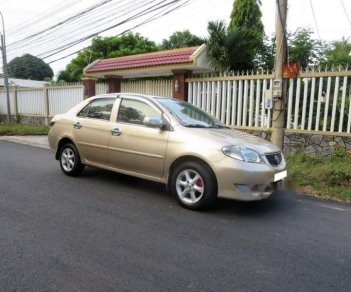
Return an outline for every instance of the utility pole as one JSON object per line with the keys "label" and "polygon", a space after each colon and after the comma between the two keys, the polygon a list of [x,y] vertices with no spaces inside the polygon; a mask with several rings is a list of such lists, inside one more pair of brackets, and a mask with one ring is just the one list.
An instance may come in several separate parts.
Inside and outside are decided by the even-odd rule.
{"label": "utility pole", "polygon": [[7,122],[10,123],[11,121],[10,99],[9,94],[8,75],[7,59],[6,48],[5,32],[4,19],[2,14],[0,10],[0,14],[2,21],[2,29],[3,27],[2,35],[0,32],[1,40],[1,45],[3,64],[3,70],[4,86],[6,94],[7,106]]}
{"label": "utility pole", "polygon": [[272,123],[272,133],[271,142],[276,145],[282,150],[284,145],[284,136],[285,116],[286,94],[286,85],[283,79],[283,66],[286,62],[286,54],[287,50],[286,45],[287,45],[286,38],[286,28],[287,6],[287,0],[276,0],[276,45],[275,68],[273,86],[273,102],[274,100]]}

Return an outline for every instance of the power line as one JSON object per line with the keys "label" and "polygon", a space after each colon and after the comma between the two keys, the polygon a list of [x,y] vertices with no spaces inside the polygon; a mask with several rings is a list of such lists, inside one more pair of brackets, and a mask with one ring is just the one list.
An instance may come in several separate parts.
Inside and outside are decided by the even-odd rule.
{"label": "power line", "polygon": [[[78,17],[71,22],[63,24],[62,26],[51,29],[47,29],[46,32],[44,31],[39,35],[33,37],[23,42],[19,45],[11,49],[11,53],[16,52],[14,51],[21,49],[25,45],[28,50],[32,47],[38,48],[43,47],[48,51],[48,44],[53,43],[53,47],[57,48],[57,43],[64,43],[68,40],[73,41],[71,40],[77,37],[77,36],[81,37],[87,32],[95,31],[97,29],[101,26],[115,20],[117,18],[123,16],[123,14],[132,12],[132,8],[136,10],[146,5],[142,3],[139,7],[135,5],[131,6],[130,4],[134,4],[134,2],[139,2],[136,0],[132,1],[128,1],[128,5],[121,6],[121,5],[104,7],[97,15],[97,11],[91,12],[92,14],[86,14]],[[118,11],[118,13],[114,13],[114,10]],[[106,16],[106,12],[107,13],[111,14]],[[94,25],[98,23],[98,26]],[[121,2],[119,0],[118,4]]]}
{"label": "power line", "polygon": [[[134,29],[159,18],[164,16],[170,13],[179,8],[186,6],[192,0],[186,0],[186,2],[180,4],[172,10],[169,10],[164,12],[159,15],[155,15],[144,21],[130,28],[125,30],[117,35],[115,36],[119,36]],[[88,48],[84,48],[74,52],[49,62],[47,63],[49,64],[53,63],[71,56],[73,55],[81,52]]]}
{"label": "power line", "polygon": [[313,7],[312,0],[309,0],[309,1],[311,8],[313,16],[316,29],[319,40],[321,40],[321,39],[318,26],[317,21],[315,15],[314,9]]}
{"label": "power line", "polygon": [[57,15],[59,13],[63,13],[61,12],[68,9],[72,9],[72,6],[76,4],[82,0],[62,0],[59,5],[54,6],[45,11],[39,15],[35,17],[31,18],[31,20],[25,22],[11,30],[10,28],[9,33],[12,37],[14,36],[23,34],[23,30],[28,27],[30,26],[31,28],[42,21],[43,20],[45,20],[49,18],[53,15]]}
{"label": "power line", "polygon": [[21,40],[19,40],[13,43],[8,45],[8,47],[10,47],[14,45],[22,43],[24,41],[31,39],[48,31],[57,27],[61,26],[66,23],[76,19],[89,12],[103,5],[112,1],[113,0],[106,0],[99,2],[99,3],[92,6],[83,11],[60,22],[46,29],[31,35]]}
{"label": "power line", "polygon": [[[72,53],[66,54],[75,47],[104,32],[120,27],[120,32],[116,35],[120,35],[124,33],[153,21],[189,4],[192,0],[152,0],[154,1],[128,0],[123,1],[107,0],[101,1],[80,11],[60,19],[57,23],[44,29],[40,21],[48,18],[43,16],[58,13],[62,4],[77,4],[76,0],[63,0],[60,5],[52,7],[39,17],[32,19],[29,23],[42,27],[40,30],[12,43],[9,51],[13,56],[17,51],[25,49],[32,54],[47,59],[52,63],[78,53],[85,49],[76,50]],[[15,34],[25,34],[25,30],[16,30]],[[54,60],[49,60],[53,57],[57,58]],[[24,23],[19,27],[25,27]],[[67,53],[62,57],[62,53]]]}
{"label": "power line", "polygon": [[345,14],[349,24],[351,27],[351,21],[349,16],[346,10],[346,8],[344,4],[343,0],[340,0]]}
{"label": "power line", "polygon": [[[94,14],[81,16],[77,18],[68,26],[68,23],[62,25],[59,31],[57,27],[50,30],[43,31],[41,35],[35,36],[27,40],[11,50],[12,55],[17,50],[22,49],[24,45],[27,49],[33,47],[37,51],[42,49],[40,48],[45,48],[46,52],[52,50],[58,50],[57,42],[58,43],[62,44],[60,48],[72,44],[74,45],[78,37],[81,39],[88,34],[92,33],[96,34],[100,32],[102,28],[106,28],[106,26],[115,23],[116,19],[126,17],[134,11],[137,11],[156,1],[156,0],[151,1],[129,1],[127,5],[124,5],[125,9],[121,8],[121,6],[117,7],[108,7],[111,15],[105,16],[99,18]],[[82,22],[80,26],[77,26],[78,19],[83,19],[83,17],[87,17],[88,19]],[[130,4],[134,2],[139,2],[139,6]],[[48,44],[52,44],[52,49],[48,49]],[[168,1],[159,1],[158,5]],[[113,13],[118,10],[119,14]],[[46,54],[41,52],[37,54]],[[70,31],[67,34],[67,29]],[[117,2],[120,4],[121,0]],[[173,3],[171,1],[168,5]],[[98,26],[94,25],[96,22]],[[105,10],[101,13],[104,14]]]}
{"label": "power line", "polygon": [[[174,0],[169,3],[166,3],[160,6],[154,5],[153,6],[146,9],[141,13],[136,14],[132,16],[125,20],[99,31],[99,32],[91,34],[87,36],[76,41],[72,42],[69,44],[61,47],[56,50],[50,51],[46,53],[49,54],[41,57],[44,59],[50,57],[68,49],[78,44],[99,34],[100,33],[104,32],[133,20],[142,16],[144,16],[152,12],[157,11],[170,5],[176,4],[182,0]],[[178,7],[174,8],[177,9],[190,1],[188,0],[187,0],[183,3],[181,3]],[[172,11],[168,11],[163,14],[162,15],[157,17],[158,18],[171,12]],[[130,28],[121,33],[122,34],[134,28],[132,28]],[[164,0],[163,0],[161,3],[168,2]],[[142,23],[137,26],[144,24]],[[150,22],[151,20],[147,21]],[[152,19],[153,20],[157,18]]]}

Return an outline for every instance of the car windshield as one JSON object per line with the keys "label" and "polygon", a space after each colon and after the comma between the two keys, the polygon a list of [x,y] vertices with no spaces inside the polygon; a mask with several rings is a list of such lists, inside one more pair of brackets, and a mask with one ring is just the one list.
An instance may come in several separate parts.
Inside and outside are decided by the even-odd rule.
{"label": "car windshield", "polygon": [[208,114],[197,107],[189,103],[179,100],[163,98],[159,98],[158,101],[184,126],[188,127],[201,128],[227,128],[226,126],[214,117]]}

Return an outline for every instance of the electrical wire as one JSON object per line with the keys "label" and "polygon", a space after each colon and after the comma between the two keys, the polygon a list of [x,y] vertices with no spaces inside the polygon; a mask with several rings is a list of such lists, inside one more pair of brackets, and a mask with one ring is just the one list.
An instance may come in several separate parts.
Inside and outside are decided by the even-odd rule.
{"label": "electrical wire", "polygon": [[[109,31],[118,27],[121,31],[116,34],[118,36],[155,20],[171,13],[176,10],[189,4],[193,0],[164,0],[142,1],[138,0],[128,1],[123,1],[107,0],[101,1],[78,12],[74,12],[58,20],[58,22],[43,29],[43,22],[51,15],[57,16],[63,6],[74,5],[81,1],[73,0],[63,0],[60,4],[49,9],[36,18],[32,18],[30,22],[24,23],[15,30],[13,35],[25,35],[26,31],[18,28],[29,26],[33,29],[33,25],[41,29],[14,42],[8,45],[8,54],[14,55],[25,47],[27,51],[34,55],[47,59],[51,63],[62,60],[85,49],[73,50],[77,45],[81,45],[90,39],[102,33]],[[66,55],[61,55],[66,52]],[[72,52],[67,54],[70,50]]]}
{"label": "electrical wire", "polygon": [[73,6],[79,2],[83,1],[81,0],[64,0],[60,2],[60,4],[50,8],[39,15],[26,22],[25,22],[20,25],[15,27],[11,30],[10,28],[9,33],[13,38],[13,36],[17,36],[22,34],[25,33],[24,29],[29,27],[34,28],[36,24],[40,24],[43,20],[50,19],[51,16],[56,15],[68,9],[72,9],[72,5]]}
{"label": "electrical wire", "polygon": [[313,5],[312,0],[309,0],[310,5],[314,21],[318,37],[321,42],[321,39],[318,26],[315,14]]}
{"label": "electrical wire", "polygon": [[345,4],[344,4],[343,0],[340,0],[341,3],[345,14],[349,24],[351,27],[351,21],[349,16],[346,10]]}
{"label": "electrical wire", "polygon": [[106,0],[99,2],[99,3],[92,6],[83,11],[60,22],[46,29],[39,32],[33,34],[29,36],[8,45],[9,48],[12,48],[10,47],[17,44],[21,44],[24,41],[31,39],[48,31],[55,28],[59,27],[68,22],[70,22],[83,15],[103,5],[112,1],[113,0]]}
{"label": "electrical wire", "polygon": [[[35,37],[25,42],[20,46],[13,48],[12,47],[12,51],[19,50],[24,44],[28,50],[32,47],[37,47],[41,45],[45,46],[46,49],[48,49],[47,45],[53,42],[54,44],[59,43],[65,42],[65,40],[71,40],[78,36],[82,36],[86,32],[91,32],[91,30],[97,29],[101,24],[105,24],[101,21],[107,19],[106,23],[110,22],[112,17],[116,18],[121,16],[125,11],[120,7],[108,7],[110,15],[111,13],[111,8],[118,10],[120,14],[113,14],[109,16],[106,16],[106,11],[102,11],[100,19],[95,13],[94,16],[86,15],[87,19],[85,21],[82,16],[81,19],[77,19],[73,24],[69,24],[67,28],[64,27],[56,28],[43,35]],[[134,10],[141,7],[136,7],[133,4]],[[129,1],[129,3],[137,2],[137,0],[133,1]],[[127,7],[131,10],[128,13],[132,11],[130,6]],[[94,25],[99,22],[99,26]],[[91,20],[94,19],[94,21]]]}
{"label": "electrical wire", "polygon": [[[87,31],[88,32],[92,32],[91,31],[85,24],[84,29],[81,30],[75,26],[74,25],[74,29],[75,35],[67,35],[65,30],[64,32],[63,30],[63,26],[60,31],[61,33],[60,37],[65,36],[66,40],[66,43],[64,39],[63,41],[63,45],[59,48],[63,48],[64,46],[71,45],[75,45],[77,40],[75,39],[74,39],[77,35],[81,37],[82,37],[82,33],[85,37]],[[57,32],[49,38],[45,37],[42,42],[43,46],[47,49],[47,44],[51,44],[50,43],[51,40],[56,42],[58,37]],[[36,36],[36,39],[29,39],[26,41],[30,43],[29,47],[35,47],[38,51],[38,45],[42,44],[39,42],[38,44],[38,36]],[[15,47],[16,48],[11,48],[11,52],[13,55],[16,50],[20,50],[25,44],[22,43],[21,46]],[[164,3],[167,5],[169,5],[173,3],[177,2],[180,0],[176,1],[173,1],[169,3],[166,3],[167,1],[162,1],[158,3],[158,5]],[[95,31],[94,35],[95,35],[101,32],[103,30],[96,30],[96,28],[101,28],[99,27],[95,27]],[[126,15],[134,10],[135,10],[135,4],[134,7],[128,7],[130,8],[128,12]],[[141,1],[139,9],[141,7],[145,7],[146,2],[142,2]],[[153,1],[145,1],[149,4],[153,2],[155,2],[155,0]],[[90,21],[91,23],[91,19],[95,19],[96,18],[90,16]],[[99,25],[101,26],[101,22],[99,19],[94,22],[100,21]],[[71,40],[71,42],[67,44],[67,40]],[[106,22],[102,24],[108,24],[108,21],[104,21]],[[83,41],[86,39],[82,38],[79,40]],[[57,50],[57,46],[55,46],[56,52]],[[116,16],[113,20],[115,21]],[[62,30],[63,32],[65,34],[62,34]],[[25,46],[28,47],[28,45]],[[124,23],[123,21],[122,24]]]}
{"label": "electrical wire", "polygon": [[[151,12],[156,11],[162,8],[166,7],[171,4],[174,4],[181,1],[182,0],[174,0],[169,3],[164,4],[160,6],[156,6],[148,8],[146,10],[142,12],[132,16],[126,20],[120,22],[110,27],[106,28],[102,30],[97,33],[91,34],[81,39],[71,43],[65,46],[63,46],[54,51],[48,52],[47,51],[48,55],[42,56],[42,59],[45,59],[63,51],[67,50],[68,48],[72,47],[77,44],[88,39],[90,39],[98,34],[106,31],[121,25],[134,19],[150,13]],[[156,19],[167,14],[168,14],[174,10],[166,12],[163,13],[163,14],[152,19],[150,19],[146,22],[141,23],[120,33],[121,34],[122,34],[134,28],[139,26]],[[184,1],[186,2],[180,4],[176,9],[177,9],[181,7],[185,4],[189,2],[189,0]],[[80,51],[82,50],[75,52],[76,53]],[[165,2],[167,1],[163,1],[161,2]],[[64,58],[68,56],[63,57]],[[149,9],[152,8],[151,10]],[[73,52],[72,55],[74,54]]]}
{"label": "electrical wire", "polygon": [[[180,4],[171,11],[171,10],[162,13],[162,14],[153,16],[146,20],[128,29],[127,29],[120,33],[115,36],[119,36],[132,30],[145,24],[164,16],[174,11],[174,10],[182,7],[188,5],[191,0],[187,0],[186,3]],[[81,52],[88,48],[84,48],[73,52],[69,54],[54,60],[48,62],[48,64],[50,64],[66,58]],[[42,58],[45,59],[45,58],[46,57]]]}

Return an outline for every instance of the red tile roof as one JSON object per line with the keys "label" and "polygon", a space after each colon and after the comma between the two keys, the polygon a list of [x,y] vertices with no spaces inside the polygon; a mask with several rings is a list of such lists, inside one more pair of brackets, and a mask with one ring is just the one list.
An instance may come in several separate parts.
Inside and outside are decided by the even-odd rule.
{"label": "red tile roof", "polygon": [[196,51],[200,47],[190,47],[192,48],[187,48],[165,51],[156,52],[144,54],[115,58],[99,60],[93,63],[86,68],[86,73],[100,72],[120,70],[125,70],[129,69],[150,67],[167,65],[176,64],[186,64],[194,62],[191,57]]}

